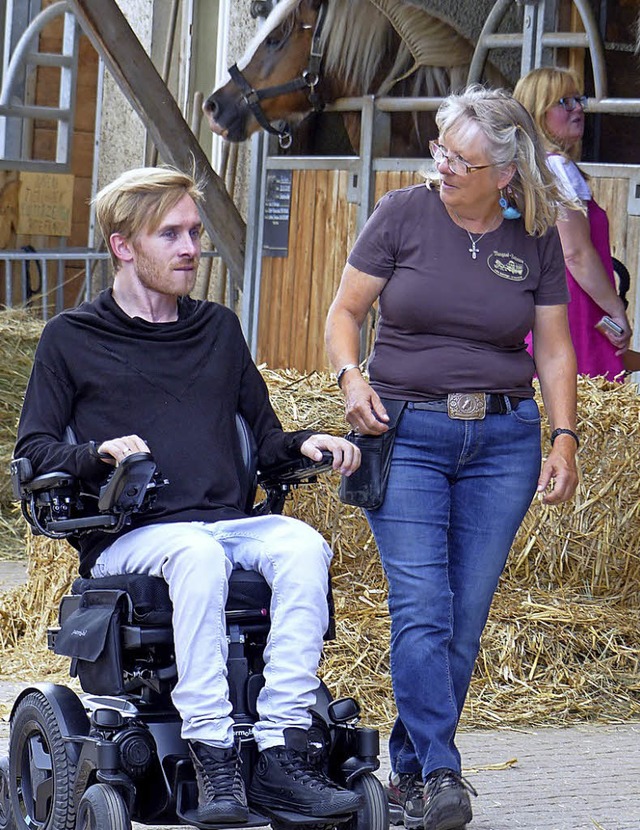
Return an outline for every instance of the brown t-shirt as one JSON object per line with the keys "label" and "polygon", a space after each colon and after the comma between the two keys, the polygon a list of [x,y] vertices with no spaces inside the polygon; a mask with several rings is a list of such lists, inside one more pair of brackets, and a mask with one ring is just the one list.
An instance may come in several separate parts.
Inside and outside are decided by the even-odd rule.
{"label": "brown t-shirt", "polygon": [[477,259],[472,259],[468,234],[450,219],[437,191],[418,185],[387,193],[379,202],[349,255],[349,263],[360,271],[387,280],[379,301],[380,314],[374,348],[368,362],[372,385],[381,396],[419,401],[454,392],[485,391],[532,398],[533,360],[526,351],[524,338],[533,326],[535,305],[566,304],[569,300],[561,244],[555,227],[539,238],[527,234],[522,220],[503,220],[498,229],[476,239]]}

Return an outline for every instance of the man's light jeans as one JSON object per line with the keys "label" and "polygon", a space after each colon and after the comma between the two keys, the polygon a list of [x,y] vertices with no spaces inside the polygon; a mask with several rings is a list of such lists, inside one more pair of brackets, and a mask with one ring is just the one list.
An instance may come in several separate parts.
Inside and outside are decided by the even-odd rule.
{"label": "man's light jeans", "polygon": [[310,726],[309,707],[313,704],[318,683],[317,670],[328,620],[327,593],[331,551],[319,533],[298,519],[274,515],[206,523],[167,523],[142,527],[124,534],[102,553],[91,572],[94,577],[136,572],[162,577],[168,584],[173,607],[173,622],[178,681],[171,696],[183,720],[182,737],[219,746],[230,746],[233,741],[233,723],[226,679],[227,646],[224,611],[230,573],[235,568],[258,571],[272,587],[271,629],[265,652],[265,684],[257,700],[259,719],[253,730],[259,750],[283,744],[283,729],[294,726],[306,729]]}

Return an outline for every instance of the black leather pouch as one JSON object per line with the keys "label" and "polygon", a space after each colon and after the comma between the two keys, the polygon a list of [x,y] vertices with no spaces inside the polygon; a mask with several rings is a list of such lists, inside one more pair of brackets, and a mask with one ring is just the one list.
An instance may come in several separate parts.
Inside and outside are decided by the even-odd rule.
{"label": "black leather pouch", "polygon": [[122,668],[121,624],[125,615],[128,599],[124,592],[111,590],[91,590],[83,593],[79,606],[62,623],[55,640],[54,652],[72,658],[70,675],[77,676],[84,691],[89,693],[115,695],[124,692]]}
{"label": "black leather pouch", "polygon": [[388,430],[380,435],[363,435],[351,430],[345,437],[359,448],[361,453],[361,464],[357,471],[348,477],[343,476],[340,483],[339,496],[343,503],[367,509],[378,509],[384,501],[397,425],[406,404],[405,400],[381,399],[389,416]]}

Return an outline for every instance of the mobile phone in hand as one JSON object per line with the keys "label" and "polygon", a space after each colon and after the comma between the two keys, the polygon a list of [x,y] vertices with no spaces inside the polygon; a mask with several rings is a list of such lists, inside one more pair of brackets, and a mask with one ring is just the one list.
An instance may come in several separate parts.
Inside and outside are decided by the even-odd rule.
{"label": "mobile phone in hand", "polygon": [[604,315],[601,319],[594,327],[604,334],[608,332],[617,335],[622,335],[624,331],[622,327],[615,322],[608,316]]}

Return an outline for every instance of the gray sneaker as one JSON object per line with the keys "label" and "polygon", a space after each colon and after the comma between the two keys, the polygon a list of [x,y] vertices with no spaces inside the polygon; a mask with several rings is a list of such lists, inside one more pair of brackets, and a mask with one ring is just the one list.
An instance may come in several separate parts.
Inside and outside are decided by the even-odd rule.
{"label": "gray sneaker", "polygon": [[389,805],[391,825],[402,825],[406,828],[422,828],[424,808],[423,797],[423,781],[420,773],[391,773],[388,784],[385,788]]}
{"label": "gray sneaker", "polygon": [[462,830],[472,819],[472,811],[470,802],[469,793],[477,797],[477,792],[461,775],[450,769],[438,769],[428,775],[424,788],[424,797],[423,830]]}
{"label": "gray sneaker", "polygon": [[241,761],[235,746],[226,749],[213,747],[200,742],[189,742],[189,749],[196,775],[199,799],[197,814],[198,820],[204,823],[239,823],[246,822],[250,816],[240,767]]}

